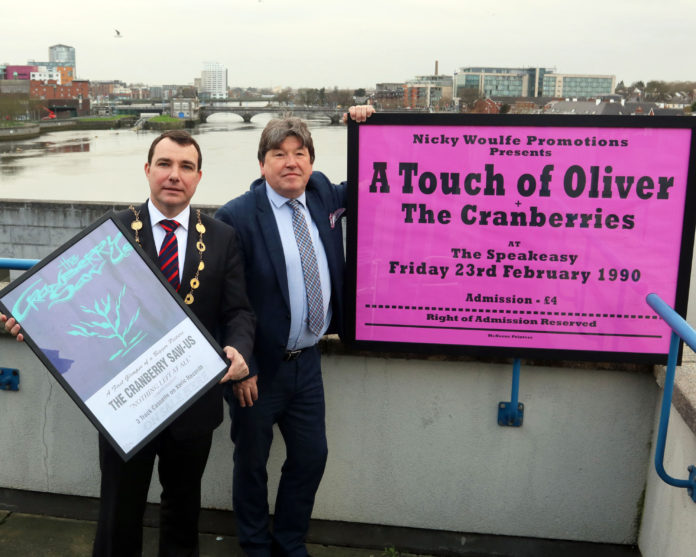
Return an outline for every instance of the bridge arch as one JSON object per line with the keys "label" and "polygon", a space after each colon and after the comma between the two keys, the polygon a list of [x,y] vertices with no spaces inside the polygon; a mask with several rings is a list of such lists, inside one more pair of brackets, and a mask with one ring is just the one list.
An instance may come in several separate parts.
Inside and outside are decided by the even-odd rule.
{"label": "bridge arch", "polygon": [[259,107],[221,106],[201,106],[199,110],[199,121],[204,124],[211,115],[222,113],[230,113],[238,115],[242,118],[245,123],[250,123],[253,117],[259,114],[271,114],[276,117],[282,117],[293,115],[309,119],[312,117],[324,117],[328,118],[331,124],[335,125],[340,123],[343,112],[341,109],[334,109],[323,107],[271,107],[273,106]]}

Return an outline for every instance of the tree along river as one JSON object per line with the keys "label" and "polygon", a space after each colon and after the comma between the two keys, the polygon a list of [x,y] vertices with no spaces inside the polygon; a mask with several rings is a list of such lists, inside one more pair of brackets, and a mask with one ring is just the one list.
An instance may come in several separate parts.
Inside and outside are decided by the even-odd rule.
{"label": "tree along river", "polygon": [[[115,130],[61,131],[44,134],[33,140],[0,143],[0,199],[131,202],[141,202],[147,198],[149,189],[143,172],[150,143],[160,132],[119,129]],[[203,176],[194,198],[194,204],[220,205],[246,191],[252,180],[260,176],[257,154],[258,142],[263,128],[270,117],[263,115],[256,116],[250,124],[243,123],[239,117],[231,115],[218,115],[191,131],[203,150]],[[324,172],[335,184],[347,178],[347,130],[345,126],[331,126],[321,121],[309,121],[316,153],[314,169]]]}

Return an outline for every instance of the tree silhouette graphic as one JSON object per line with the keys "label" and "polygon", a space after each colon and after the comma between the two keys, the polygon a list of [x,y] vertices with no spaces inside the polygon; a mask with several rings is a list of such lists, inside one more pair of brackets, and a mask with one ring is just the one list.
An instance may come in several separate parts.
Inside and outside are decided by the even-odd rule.
{"label": "tree silhouette graphic", "polygon": [[127,287],[124,285],[112,309],[112,299],[109,293],[105,299],[95,300],[93,309],[81,305],[82,312],[102,318],[102,320],[82,321],[78,324],[70,324],[74,329],[66,333],[74,336],[93,337],[108,340],[115,339],[121,342],[120,348],[109,358],[110,361],[118,357],[124,356],[147,336],[141,331],[134,331],[132,336],[128,338],[140,314],[139,307],[126,326],[122,328],[121,309],[121,303]]}

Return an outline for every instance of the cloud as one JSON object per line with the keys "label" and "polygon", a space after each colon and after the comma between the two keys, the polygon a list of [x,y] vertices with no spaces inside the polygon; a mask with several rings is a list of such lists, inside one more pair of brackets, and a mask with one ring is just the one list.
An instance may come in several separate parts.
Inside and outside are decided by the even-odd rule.
{"label": "cloud", "polygon": [[[556,67],[559,72],[613,74],[626,81],[641,79],[693,79],[682,63],[696,25],[696,14],[687,0],[663,0],[658,9],[652,0],[588,0],[584,3],[541,0],[473,3],[451,0],[436,0],[426,3],[421,0],[355,0],[347,4],[315,0],[293,3],[282,0],[203,0],[196,2],[177,0],[143,2],[124,0],[107,14],[86,0],[71,0],[62,5],[60,26],[50,16],[56,6],[46,0],[3,6],[3,28],[0,44],[5,63],[21,64],[30,59],[46,60],[48,46],[61,42],[76,47],[78,76],[85,79],[115,79],[159,85],[165,83],[190,83],[199,76],[204,61],[216,61],[228,67],[230,85],[250,86],[369,87],[380,81],[398,81],[433,72],[436,59],[441,73],[452,73],[456,68],[471,65]],[[121,31],[123,39],[114,39],[114,27]]]}

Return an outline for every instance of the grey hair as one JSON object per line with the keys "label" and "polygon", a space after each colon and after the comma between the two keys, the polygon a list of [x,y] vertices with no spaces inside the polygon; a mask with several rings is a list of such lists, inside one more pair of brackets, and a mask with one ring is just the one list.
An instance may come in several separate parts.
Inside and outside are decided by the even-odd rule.
{"label": "grey hair", "polygon": [[302,146],[307,148],[310,156],[310,162],[314,164],[315,153],[311,134],[306,124],[302,119],[295,117],[289,117],[287,118],[270,120],[264,129],[261,136],[258,149],[258,159],[262,164],[265,160],[265,156],[268,151],[278,148],[285,140],[288,136],[295,136],[300,142]]}

